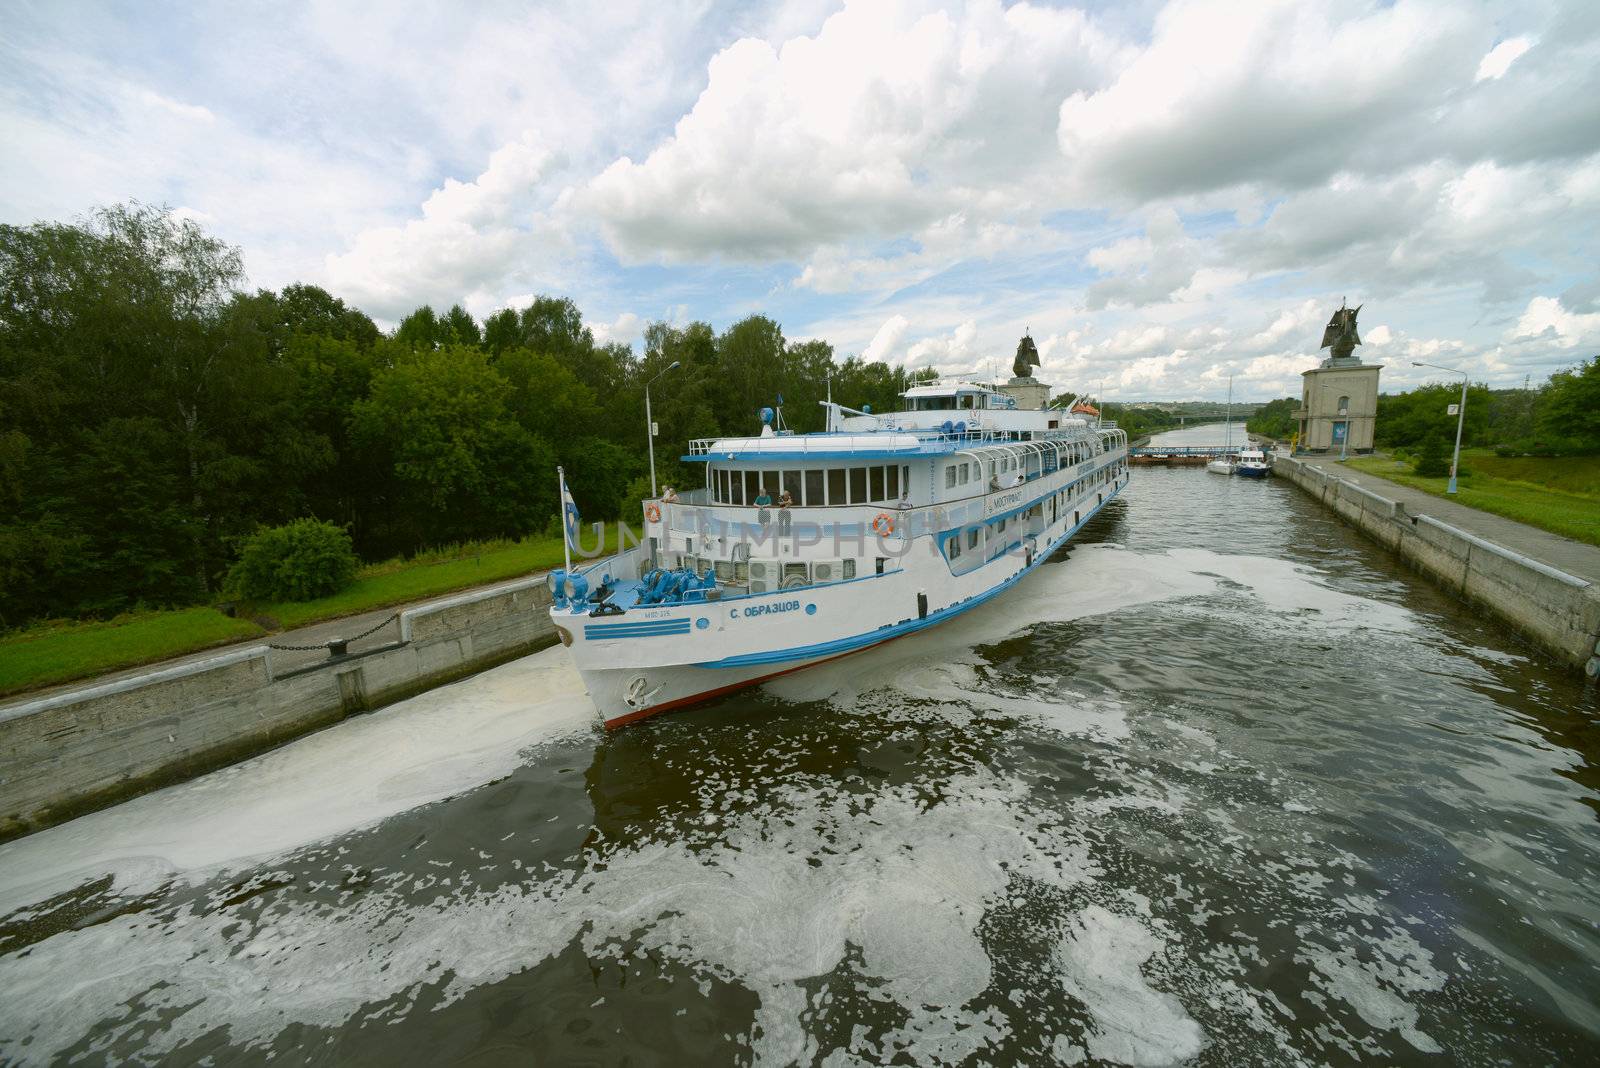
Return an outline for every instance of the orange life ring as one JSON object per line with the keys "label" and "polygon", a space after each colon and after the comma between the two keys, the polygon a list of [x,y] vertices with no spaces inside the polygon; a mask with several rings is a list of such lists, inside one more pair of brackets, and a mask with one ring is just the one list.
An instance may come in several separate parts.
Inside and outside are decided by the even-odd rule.
{"label": "orange life ring", "polygon": [[887,513],[879,513],[871,523],[871,527],[875,534],[881,537],[887,536],[893,533],[895,525],[893,517]]}
{"label": "orange life ring", "polygon": [[652,523],[659,522],[661,515],[661,510],[659,504],[652,502],[646,505],[645,511],[645,515],[648,521]]}

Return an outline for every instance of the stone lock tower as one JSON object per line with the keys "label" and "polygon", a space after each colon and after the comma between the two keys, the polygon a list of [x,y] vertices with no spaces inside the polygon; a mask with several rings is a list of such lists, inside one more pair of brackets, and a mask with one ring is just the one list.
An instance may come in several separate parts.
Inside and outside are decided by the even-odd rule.
{"label": "stone lock tower", "polygon": [[1316,368],[1303,372],[1302,406],[1295,414],[1299,428],[1296,451],[1317,453],[1342,452],[1359,453],[1369,452],[1373,449],[1380,365],[1367,365],[1354,355],[1354,348],[1362,344],[1357,331],[1356,318],[1361,306],[1352,309],[1341,305],[1325,329],[1321,347],[1329,349],[1329,356]]}

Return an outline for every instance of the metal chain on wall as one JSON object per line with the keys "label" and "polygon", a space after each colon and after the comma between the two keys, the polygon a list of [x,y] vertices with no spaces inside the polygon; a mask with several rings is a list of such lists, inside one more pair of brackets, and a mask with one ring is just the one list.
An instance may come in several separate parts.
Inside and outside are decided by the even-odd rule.
{"label": "metal chain on wall", "polygon": [[397,611],[367,630],[355,636],[309,645],[291,645],[271,643],[266,643],[268,648],[280,651],[322,651],[327,650],[333,645],[338,644],[346,646],[354,642],[371,635],[399,618],[401,612]]}

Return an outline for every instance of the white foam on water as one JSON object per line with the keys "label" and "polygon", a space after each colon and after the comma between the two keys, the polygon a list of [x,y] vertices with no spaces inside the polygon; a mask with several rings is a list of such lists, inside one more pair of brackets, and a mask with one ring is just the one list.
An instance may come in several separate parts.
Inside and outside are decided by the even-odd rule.
{"label": "white foam on water", "polygon": [[[1112,741],[1126,732],[1116,721],[1117,707],[1097,707],[1074,693],[1053,702],[1040,697],[1010,698],[980,688],[974,668],[985,664],[975,648],[1017,635],[1040,623],[1064,623],[1124,611],[1148,604],[1211,597],[1227,589],[1248,594],[1251,604],[1235,609],[1242,625],[1271,626],[1288,619],[1300,631],[1313,626],[1343,633],[1355,627],[1405,633],[1416,625],[1415,615],[1403,607],[1345,594],[1331,588],[1313,568],[1276,558],[1218,553],[1203,549],[1176,549],[1163,552],[1133,552],[1114,545],[1076,546],[1069,560],[1044,566],[995,599],[928,631],[767,683],[766,691],[793,704],[825,700],[840,708],[857,708],[866,694],[878,690],[925,701],[948,702],[951,698],[1005,715],[1015,715],[1066,733],[1099,732]],[[1209,617],[1217,614],[1215,604],[1207,603],[1203,610]]]}
{"label": "white foam on water", "polygon": [[521,753],[531,746],[594,728],[597,715],[563,649],[555,647],[365,716],[353,718],[252,759],[0,846],[0,916],[110,874],[116,894],[143,894],[174,878],[195,882],[374,824],[395,814],[457,794],[508,774],[522,763]]}
{"label": "white foam on water", "polygon": [[[808,1054],[803,981],[834,971],[853,945],[875,996],[894,1000],[910,1015],[893,1040],[922,1063],[959,1060],[1005,1033],[1002,1017],[964,1008],[991,985],[991,962],[977,932],[979,923],[1019,876],[1066,889],[1098,875],[1084,847],[1047,830],[1018,787],[984,770],[946,784],[943,801],[930,807],[913,785],[880,793],[863,812],[860,795],[835,789],[777,791],[773,804],[735,819],[716,842],[698,850],[677,839],[591,854],[584,868],[484,893],[460,891],[420,904],[382,885],[338,909],[281,901],[266,906],[254,925],[230,908],[201,913],[190,906],[173,919],[128,915],[45,939],[22,954],[0,958],[9,1034],[30,1044],[9,1051],[30,1061],[47,1061],[92,1032],[99,1049],[136,1035],[145,1054],[156,1059],[220,1026],[234,1043],[264,1043],[289,1023],[340,1026],[377,1001],[414,997],[423,985],[443,983],[446,1001],[531,967],[577,940],[592,958],[616,954],[618,944],[637,937],[645,949],[746,986],[762,998],[751,1045],[759,1063],[789,1063]],[[153,1024],[157,1011],[175,1014],[165,1025]]]}
{"label": "white foam on water", "polygon": [[1072,917],[1055,954],[1062,985],[1066,992],[1086,1006],[1093,1017],[1093,1031],[1087,1037],[1088,1050],[1093,1056],[1116,1063],[1140,1066],[1173,1064],[1197,1055],[1205,1044],[1204,1033],[1174,996],[1151,988],[1141,969],[1165,944],[1140,921],[1093,904]]}
{"label": "white foam on water", "polygon": [[[804,983],[843,967],[853,946],[871,991],[904,1009],[906,1023],[873,1043],[859,1027],[848,1054],[873,1062],[902,1048],[920,1063],[956,1062],[1006,1037],[1004,1018],[972,1006],[994,977],[978,928],[1018,876],[1066,892],[1100,877],[1087,846],[1030,803],[1024,786],[983,768],[941,786],[933,806],[915,787],[884,787],[870,799],[829,786],[746,791],[747,811],[716,818],[717,838],[691,846],[689,832],[585,855],[576,870],[529,873],[527,882],[482,892],[397,874],[337,907],[269,897],[254,921],[235,909],[187,906],[175,916],[127,915],[53,936],[0,960],[6,1039],[30,1042],[0,1052],[43,1063],[93,1033],[93,1052],[127,1037],[157,1058],[221,1026],[235,1043],[265,1043],[292,1022],[334,1027],[391,998],[410,1008],[433,986],[451,1000],[536,965],[576,942],[594,958],[633,940],[699,974],[742,983],[761,998],[749,1045],[760,1064],[808,1060],[816,1053]],[[593,712],[562,650],[556,649],[297,742],[255,760],[0,848],[0,913],[108,873],[125,892],[242,868],[482,784],[514,770],[528,746],[592,728]],[[1348,626],[1353,613],[1326,610],[1329,592],[1310,571],[1266,559],[1194,551],[1153,555],[1085,545],[996,600],[941,628],[768,685],[783,699],[903,704],[908,696],[942,716],[1001,715],[1063,733],[1120,741],[1130,734],[1124,711],[1116,702],[997,693],[975,648],[1044,621],[1064,622],[1155,602],[1214,595],[1234,581],[1269,611],[1319,609],[1318,622]],[[1195,1055],[1207,1038],[1176,997],[1151,986],[1151,963],[1168,953],[1161,922],[1092,905],[1076,912],[1055,954],[1060,983],[1093,1014],[1093,1033],[1056,1046],[1058,1054],[1154,1065]],[[1398,949],[1403,961],[1382,976],[1335,954],[1314,966],[1326,988],[1425,1047],[1414,1010],[1395,997],[1430,978]],[[1198,980],[1184,994],[1260,1008],[1246,989]],[[1126,802],[1178,818],[1188,809],[1182,792],[1135,794]]]}
{"label": "white foam on water", "polygon": [[[1367,1025],[1377,1029],[1395,1031],[1415,1048],[1426,1053],[1442,1052],[1438,1043],[1418,1028],[1419,1012],[1402,995],[1443,989],[1447,977],[1434,966],[1432,954],[1405,929],[1391,926],[1384,936],[1362,940],[1367,953],[1359,954],[1348,944],[1331,951],[1309,942],[1303,944],[1295,959],[1312,965],[1311,981],[1326,993],[1347,1002]],[[1359,899],[1345,898],[1340,903],[1357,910],[1364,904]]]}

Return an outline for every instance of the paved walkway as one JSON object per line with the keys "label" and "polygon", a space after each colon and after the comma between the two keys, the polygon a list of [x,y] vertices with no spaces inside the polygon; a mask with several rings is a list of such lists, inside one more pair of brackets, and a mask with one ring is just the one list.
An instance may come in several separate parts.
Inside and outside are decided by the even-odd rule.
{"label": "paved walkway", "polygon": [[1600,583],[1600,547],[1580,542],[1510,519],[1463,505],[1380,477],[1349,468],[1333,457],[1301,456],[1296,459],[1399,503],[1412,515],[1426,515],[1576,576]]}

